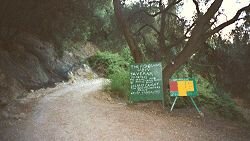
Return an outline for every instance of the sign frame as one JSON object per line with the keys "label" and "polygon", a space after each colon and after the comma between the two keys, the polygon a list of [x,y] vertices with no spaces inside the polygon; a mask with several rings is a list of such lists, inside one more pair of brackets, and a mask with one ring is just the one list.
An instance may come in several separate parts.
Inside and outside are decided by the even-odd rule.
{"label": "sign frame", "polygon": [[172,111],[176,102],[178,98],[178,97],[182,97],[184,96],[189,97],[191,101],[195,108],[201,116],[205,116],[204,115],[200,110],[196,104],[193,98],[194,97],[198,96],[197,84],[196,83],[195,78],[181,78],[177,79],[170,79],[169,82],[169,88],[171,88],[171,82],[176,82],[177,84],[178,85],[178,81],[193,81],[193,91],[190,91],[192,92],[186,90],[185,92],[188,94],[184,95],[179,95],[179,90],[178,86],[177,86],[176,90],[178,91],[171,91],[171,89],[169,89],[170,91],[170,95],[171,97],[175,97],[174,101],[171,107],[170,112]]}

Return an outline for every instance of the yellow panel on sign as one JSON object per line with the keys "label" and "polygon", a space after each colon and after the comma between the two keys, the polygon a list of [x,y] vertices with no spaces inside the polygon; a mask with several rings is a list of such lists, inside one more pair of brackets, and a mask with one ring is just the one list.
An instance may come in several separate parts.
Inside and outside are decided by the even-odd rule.
{"label": "yellow panel on sign", "polygon": [[186,81],[186,91],[194,91],[194,86],[193,81]]}
{"label": "yellow panel on sign", "polygon": [[179,81],[177,82],[178,84],[178,88],[179,96],[187,96],[187,93],[185,83],[186,85],[185,81]]}
{"label": "yellow panel on sign", "polygon": [[178,86],[178,90],[179,96],[187,96],[187,92],[190,91],[194,91],[194,86],[193,81],[179,81],[177,82]]}

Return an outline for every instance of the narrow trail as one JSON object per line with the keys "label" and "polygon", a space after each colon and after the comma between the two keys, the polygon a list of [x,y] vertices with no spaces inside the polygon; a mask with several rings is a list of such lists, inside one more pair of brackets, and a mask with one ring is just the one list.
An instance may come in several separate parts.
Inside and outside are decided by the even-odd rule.
{"label": "narrow trail", "polygon": [[[140,104],[129,106],[121,102],[113,101],[104,93],[100,91],[104,82],[104,79],[97,79],[86,82],[83,81],[72,84],[65,85],[48,90],[42,92],[47,94],[38,101],[27,119],[20,121],[11,127],[6,129],[6,132],[0,132],[1,140],[6,141],[75,141],[89,141],[98,140],[105,141],[120,140],[124,141],[129,140],[140,141],[169,141],[199,141],[203,140],[220,141],[225,141],[250,140],[250,132],[238,126],[230,124],[226,122],[215,120],[209,120],[197,118],[183,114],[179,114],[169,113],[158,108],[152,108],[147,104]],[[181,112],[176,109],[176,113]],[[189,111],[190,112],[196,112],[193,110]]]}

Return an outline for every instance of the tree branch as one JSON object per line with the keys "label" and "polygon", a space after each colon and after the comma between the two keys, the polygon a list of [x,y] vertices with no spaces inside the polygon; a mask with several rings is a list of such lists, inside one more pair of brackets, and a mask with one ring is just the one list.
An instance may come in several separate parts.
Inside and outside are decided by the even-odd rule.
{"label": "tree branch", "polygon": [[197,23],[194,22],[187,30],[184,34],[185,37],[191,30],[195,25]]}
{"label": "tree branch", "polygon": [[184,40],[190,38],[188,37],[184,36],[178,39],[177,40],[175,43],[168,45],[168,50],[172,49],[172,48],[177,46],[185,42],[184,41]]}
{"label": "tree branch", "polygon": [[[175,5],[181,2],[183,0],[178,0],[178,1],[171,3],[164,9],[160,11],[153,14],[148,13],[145,9],[141,9],[135,12],[130,16],[129,17],[128,19],[130,19],[130,17],[132,17],[137,14],[139,13],[143,13],[142,12],[149,16],[154,17],[155,17],[162,13],[167,11]],[[161,5],[160,2],[159,0],[159,5]]]}
{"label": "tree branch", "polygon": [[160,3],[161,0],[159,1],[154,0],[152,1],[147,2],[150,4],[155,3]]}
{"label": "tree branch", "polygon": [[146,39],[144,35],[139,32],[138,34],[142,37],[143,43],[146,48]]}
{"label": "tree branch", "polygon": [[221,24],[215,28],[211,31],[206,34],[207,38],[208,37],[218,32],[227,26],[231,24],[232,24],[238,20],[239,20],[239,17],[243,11],[247,11],[250,10],[250,3],[248,6],[244,7],[237,11],[237,12],[233,18],[228,21]]}
{"label": "tree branch", "polygon": [[140,28],[139,28],[137,32],[133,34],[137,34],[141,32],[141,30],[145,29],[144,28],[148,27],[152,29],[158,34],[160,34],[160,32],[152,25],[146,24],[144,25]]}
{"label": "tree branch", "polygon": [[201,12],[200,11],[198,2],[195,0],[193,0],[193,2],[195,5],[197,13],[197,15],[200,15]]}
{"label": "tree branch", "polygon": [[210,23],[211,26],[215,24],[218,20],[218,16],[222,15],[223,14],[225,16],[226,16],[226,20],[227,20],[227,16],[226,15],[218,11],[218,14],[213,18],[211,19],[215,20]]}
{"label": "tree branch", "polygon": [[208,9],[204,16],[202,16],[202,19],[205,19],[200,21],[207,23],[207,21],[209,21],[215,14],[221,6],[221,5],[223,1],[224,0],[215,0]]}
{"label": "tree branch", "polygon": [[184,20],[182,18],[175,14],[171,12],[168,12],[166,13],[175,17],[179,20]]}
{"label": "tree branch", "polygon": [[167,11],[175,5],[181,2],[183,0],[179,0],[174,2],[173,2],[169,4],[166,8],[161,11],[158,12],[152,15],[150,15],[154,17],[162,13]]}

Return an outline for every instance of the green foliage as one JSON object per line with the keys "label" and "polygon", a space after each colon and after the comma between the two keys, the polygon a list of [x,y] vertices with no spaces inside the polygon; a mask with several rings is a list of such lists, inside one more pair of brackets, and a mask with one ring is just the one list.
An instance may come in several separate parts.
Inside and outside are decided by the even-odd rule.
{"label": "green foliage", "polygon": [[109,86],[112,92],[114,92],[118,94],[118,96],[122,97],[126,99],[127,99],[128,95],[130,92],[129,93],[130,87],[129,76],[129,72],[123,69],[121,69],[121,70],[115,73],[110,75],[109,78],[111,81],[110,86]]}
{"label": "green foliage", "polygon": [[200,105],[205,105],[203,106],[212,112],[229,119],[234,120],[244,120],[244,119],[243,115],[239,112],[235,103],[229,95],[228,93],[227,93],[214,82],[215,83],[211,83],[207,80],[199,76],[197,80],[198,80],[198,85],[199,97],[196,99],[199,101]]}
{"label": "green foliage", "polygon": [[88,80],[90,80],[94,79],[94,73],[92,72],[87,72],[87,76],[86,74]]}
{"label": "green foliage", "polygon": [[124,57],[124,61],[125,59],[128,63],[132,64],[130,63],[134,63],[134,60],[132,56],[129,48],[127,47],[125,48],[123,48],[120,54],[123,59]]}
{"label": "green foliage", "polygon": [[111,82],[107,87],[113,92],[126,99],[129,93],[129,63],[133,63],[133,59],[131,55],[130,56],[130,51],[126,48],[124,48],[121,52],[120,54],[116,53],[107,52],[99,52],[93,57],[89,59],[89,62],[93,69],[98,72],[101,76],[108,77],[111,81]]}
{"label": "green foliage", "polygon": [[240,28],[236,28],[232,34],[233,36],[233,42],[224,39],[220,36],[215,36],[208,41],[208,42],[202,47],[206,49],[201,50],[194,56],[190,62],[190,64],[195,72],[199,74],[203,77],[211,81],[215,81],[222,88],[228,93],[233,94],[231,95],[250,100],[249,90],[250,90],[249,84],[250,80],[249,70],[250,72],[250,46],[249,37],[250,33],[242,27],[238,27]]}
{"label": "green foliage", "polygon": [[[67,0],[35,0],[37,1],[29,0],[22,1],[16,0],[6,1],[1,3],[0,8],[1,17],[0,32],[0,40],[13,40],[19,32],[30,33],[40,37],[40,39],[46,41],[53,43],[59,55],[62,56],[65,50],[69,50],[73,46],[80,46],[77,44],[84,44],[88,41],[91,41],[98,45],[101,44],[98,42],[108,42],[107,46],[112,44],[112,38],[107,38],[108,35],[115,30],[116,30],[114,21],[112,20],[113,12],[112,4],[112,0],[75,0],[71,1]],[[118,43],[122,43],[120,36],[114,36]]]}
{"label": "green foliage", "polygon": [[122,57],[117,53],[113,53],[106,51],[104,52],[98,52],[95,56],[90,58],[89,61],[90,64],[94,70],[102,76],[107,77],[112,74],[120,72],[122,70],[128,70],[129,62]]}
{"label": "green foliage", "polygon": [[[144,61],[153,61],[151,60],[158,61],[162,59],[162,58],[167,59],[162,63],[167,63],[182,50],[185,40],[180,40],[184,35],[184,26],[188,24],[184,20],[180,18],[176,18],[175,13],[177,16],[177,10],[179,5],[174,6],[169,9],[166,15],[162,14],[163,12],[157,16],[149,16],[155,14],[159,12],[161,8],[166,8],[164,4],[160,7],[158,2],[148,1],[136,1],[129,4],[124,4],[123,11],[125,17],[126,17],[130,27],[129,28],[132,32],[134,38],[138,44],[138,48],[142,51]],[[173,3],[170,0],[169,3]]]}

